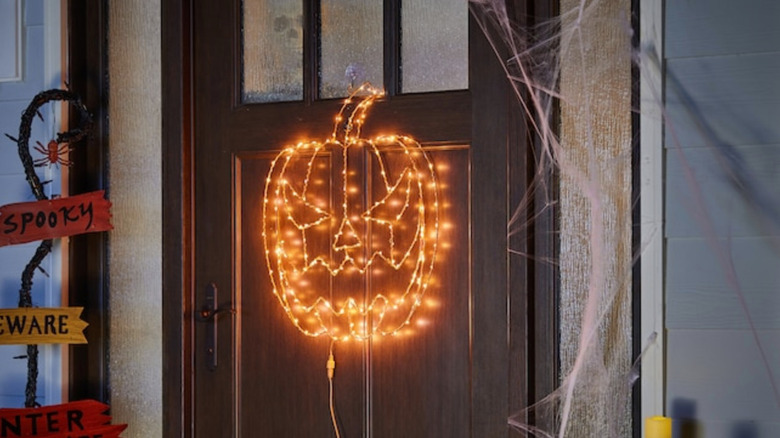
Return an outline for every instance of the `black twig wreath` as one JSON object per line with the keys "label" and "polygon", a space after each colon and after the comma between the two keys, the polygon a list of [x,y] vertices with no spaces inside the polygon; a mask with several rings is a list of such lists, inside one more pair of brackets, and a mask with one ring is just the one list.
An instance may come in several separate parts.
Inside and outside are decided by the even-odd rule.
{"label": "black twig wreath", "polygon": [[[93,124],[92,118],[78,95],[68,90],[52,89],[40,93],[36,95],[22,114],[18,137],[15,138],[8,134],[6,136],[17,143],[19,156],[23,165],[26,177],[35,198],[39,201],[48,199],[44,192],[43,185],[35,171],[35,163],[29,151],[29,142],[31,134],[33,121],[36,116],[43,120],[40,109],[45,104],[54,101],[66,101],[77,110],[79,119],[79,126],[68,131],[56,133],[56,144],[73,144],[84,138],[91,131]],[[41,269],[40,265],[44,258],[52,251],[52,239],[46,239],[41,242],[32,258],[26,266],[22,274],[18,307],[32,307],[31,291],[35,269]],[[38,369],[38,350],[37,345],[27,345],[27,355],[18,358],[26,358],[28,362],[28,374],[25,395],[25,407],[32,407],[39,406],[36,400]]]}

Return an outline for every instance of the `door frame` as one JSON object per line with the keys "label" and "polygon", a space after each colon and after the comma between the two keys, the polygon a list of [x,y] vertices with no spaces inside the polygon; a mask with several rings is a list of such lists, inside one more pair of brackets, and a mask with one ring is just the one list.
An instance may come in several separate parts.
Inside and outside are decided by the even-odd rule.
{"label": "door frame", "polygon": [[[194,252],[193,79],[193,39],[191,21],[194,0],[162,0],[162,91],[163,149],[162,153],[163,185],[163,383],[163,432],[166,437],[193,437],[193,333],[194,277],[193,272]],[[557,269],[551,264],[512,260],[507,255],[507,278],[487,279],[508,292],[509,283],[522,285],[528,291],[520,301],[509,304],[523,311],[526,337],[524,343],[510,346],[526,351],[526,363],[521,366],[523,376],[510,376],[510,383],[520,385],[522,400],[508,400],[506,405],[530,404],[540,399],[557,387],[559,377],[557,303],[558,292]],[[526,145],[524,154],[515,147],[505,158],[519,165],[522,171],[512,175],[507,183],[527,187],[528,179],[536,175],[533,159],[540,146],[522,123],[518,105],[507,90],[489,83],[476,83],[470,88],[475,95],[473,114],[503,99],[517,123],[507,124],[492,137],[479,139],[482,143],[511,141]],[[535,204],[527,215],[536,219],[523,238],[525,247],[537,255],[534,260],[553,260],[558,252],[556,213],[554,209],[542,209],[550,197]],[[557,2],[553,0],[509,0],[509,8],[517,20],[527,22],[528,11],[541,22],[557,14]],[[470,55],[470,69],[498,63],[489,46]],[[487,308],[475,309],[479,318],[506,317],[506,301]],[[487,404],[478,408],[484,412],[495,411],[494,420],[506,424],[501,410]],[[483,383],[486,390],[505,383],[504,377],[493,382],[486,372],[482,377],[488,380]],[[547,187],[556,187],[557,174],[547,174]],[[505,358],[511,360],[510,347],[501,344]],[[522,194],[510,191],[510,201],[517,201]],[[537,418],[530,421],[543,422],[554,420]],[[506,154],[509,149],[500,149],[496,152]],[[506,126],[515,126],[507,133]],[[484,344],[475,343],[477,348]]]}
{"label": "door frame", "polygon": [[167,437],[190,437],[194,435],[192,427],[193,393],[192,389],[193,337],[193,320],[185,314],[185,309],[191,308],[193,301],[193,222],[193,157],[192,51],[191,16],[192,0],[162,0],[161,7],[162,73],[162,171],[163,193],[162,218],[163,230],[162,239],[163,281],[162,314],[163,376],[162,405],[167,407],[163,412],[163,435]]}
{"label": "door frame", "polygon": [[[92,130],[80,146],[71,150],[67,182],[70,193],[83,193],[107,189],[108,117],[108,67],[107,63],[108,47],[108,0],[69,0],[63,10],[67,20],[67,74],[70,90],[79,96],[92,115],[93,123]],[[82,319],[89,323],[84,334],[91,341],[87,344],[68,346],[68,400],[95,399],[108,403],[110,399],[109,357],[108,276],[108,233],[89,233],[69,237],[67,260],[68,268],[68,306],[83,307]],[[70,120],[78,120],[78,111],[71,107],[69,116]]]}

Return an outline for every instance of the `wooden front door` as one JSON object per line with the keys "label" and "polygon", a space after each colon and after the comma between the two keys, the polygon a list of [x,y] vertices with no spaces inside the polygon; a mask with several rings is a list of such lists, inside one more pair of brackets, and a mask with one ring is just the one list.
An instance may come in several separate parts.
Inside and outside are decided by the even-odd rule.
{"label": "wooden front door", "polygon": [[[389,95],[374,102],[362,127],[361,139],[383,134],[413,137],[420,145],[419,162],[430,163],[430,168],[410,166],[403,158],[403,148],[372,150],[296,149],[300,141],[326,144],[334,129],[343,100],[318,98],[316,38],[305,30],[310,45],[304,51],[303,98],[295,102],[247,103],[242,97],[241,2],[170,2],[164,11],[181,45],[168,50],[181,56],[179,67],[166,70],[185,81],[167,87],[166,98],[180,99],[181,108],[172,119],[184,128],[169,137],[185,147],[168,151],[166,184],[179,185],[168,192],[166,234],[166,308],[167,372],[166,400],[173,407],[166,417],[166,431],[173,436],[216,437],[335,437],[333,418],[342,437],[490,437],[511,435],[506,418],[529,403],[533,324],[527,261],[509,258],[507,228],[513,205],[524,195],[530,152],[522,120],[517,116],[515,99],[494,52],[474,21],[464,17],[463,26],[469,26],[469,89],[404,95],[400,86],[392,32],[385,29],[384,86]],[[304,265],[320,253],[322,265],[343,266],[346,250],[365,245],[343,271],[301,279],[307,290],[289,299],[278,270],[295,268],[295,262],[284,266],[270,254],[280,248],[264,231],[274,232]],[[418,242],[438,230],[432,274],[421,275],[415,268],[392,271],[387,263],[366,267],[376,246],[402,257],[421,250],[409,260],[433,258],[432,244]],[[435,208],[438,215],[424,222],[427,232],[405,237],[415,226],[400,219],[406,209]],[[287,176],[283,226],[272,215],[273,187]],[[305,1],[304,29],[316,29],[317,6]],[[346,340],[346,334],[370,332],[380,318],[387,322],[370,337]],[[331,386],[325,369],[331,350],[337,363]],[[395,2],[385,2],[385,24],[394,23]],[[377,206],[384,199],[396,202],[396,211],[380,213]],[[435,180],[436,197],[419,198],[414,190],[424,191]],[[420,184],[408,174],[411,167],[415,173],[434,172]],[[315,238],[307,231],[316,227],[332,238]],[[212,316],[201,311],[207,304],[222,310]],[[381,294],[381,310],[366,310]],[[281,162],[288,163],[289,175],[279,177]],[[381,219],[398,220],[394,228]]]}

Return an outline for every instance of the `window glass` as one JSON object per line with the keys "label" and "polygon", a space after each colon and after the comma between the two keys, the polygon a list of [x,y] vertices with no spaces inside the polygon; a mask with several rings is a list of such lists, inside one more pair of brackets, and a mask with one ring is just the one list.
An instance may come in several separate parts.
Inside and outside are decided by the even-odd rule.
{"label": "window glass", "polygon": [[348,91],[351,86],[357,86],[366,81],[379,88],[383,87],[383,2],[379,0],[322,0],[321,5],[321,48],[320,97],[325,98],[342,97],[348,95]]}
{"label": "window glass", "polygon": [[[243,0],[243,102],[254,103],[303,100],[303,2],[299,0]],[[404,93],[426,92],[468,88],[468,71],[467,2],[460,0],[403,0],[401,11],[401,88]],[[319,78],[319,98],[346,97],[352,88],[368,82],[377,87],[383,87],[384,69],[392,67],[384,65],[384,13],[383,2],[379,0],[321,0],[320,5],[320,40],[318,50],[319,65],[315,67]]]}
{"label": "window glass", "polygon": [[249,103],[303,100],[303,9],[301,0],[243,0],[243,101]]}
{"label": "window glass", "polygon": [[468,88],[468,51],[467,0],[404,0],[402,4],[401,61],[402,92],[407,93],[459,89]]}

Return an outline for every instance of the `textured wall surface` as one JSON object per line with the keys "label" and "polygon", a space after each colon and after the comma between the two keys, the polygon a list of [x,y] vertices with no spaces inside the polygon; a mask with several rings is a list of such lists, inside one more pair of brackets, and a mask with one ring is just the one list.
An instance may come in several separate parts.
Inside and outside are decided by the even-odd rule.
{"label": "textured wall surface", "polygon": [[562,375],[570,377],[567,383],[573,384],[573,399],[566,437],[630,437],[630,392],[626,377],[631,365],[631,112],[630,6],[628,0],[607,0],[595,1],[563,0],[560,8],[564,12],[560,75],[561,105],[561,186],[560,197],[561,245],[560,254],[561,288],[560,306],[561,342],[560,346]]}
{"label": "textured wall surface", "polygon": [[162,436],[161,256],[161,151],[160,0],[111,1],[109,9],[110,141],[109,164],[110,198],[113,203],[113,223],[115,228],[110,235],[109,253],[110,291],[110,367],[112,413],[115,423],[128,423],[129,427],[123,436],[145,438]]}

